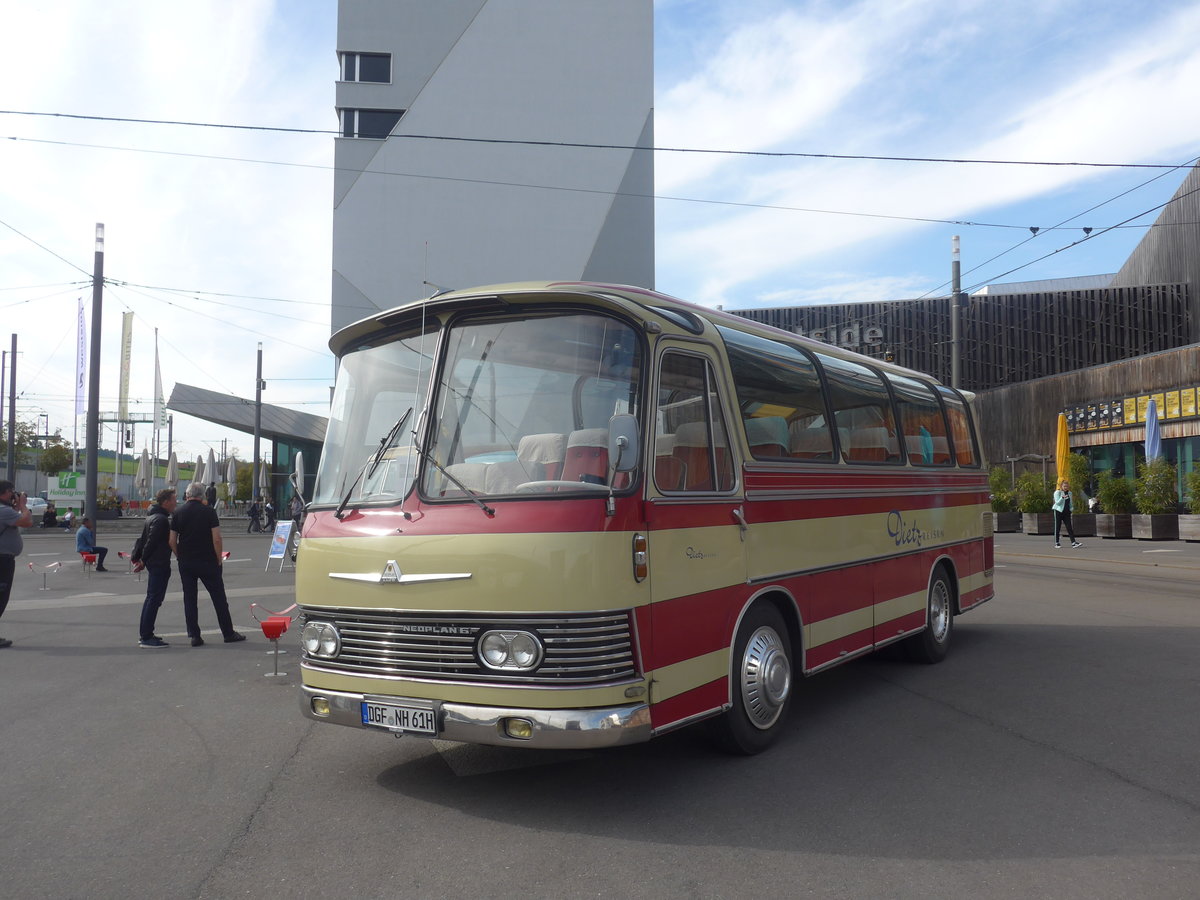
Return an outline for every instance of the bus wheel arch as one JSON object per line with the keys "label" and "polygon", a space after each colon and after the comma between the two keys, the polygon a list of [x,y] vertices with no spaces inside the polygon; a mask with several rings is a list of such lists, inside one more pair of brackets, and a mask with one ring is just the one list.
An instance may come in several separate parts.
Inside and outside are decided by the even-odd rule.
{"label": "bus wheel arch", "polygon": [[730,696],[731,705],[727,711],[713,721],[714,735],[722,748],[729,752],[742,755],[750,755],[763,751],[775,741],[786,723],[794,695],[795,681],[800,671],[795,662],[797,649],[800,645],[799,623],[794,613],[788,614],[790,602],[786,597],[771,594],[756,598],[745,610],[738,624],[731,647]]}
{"label": "bus wheel arch", "polygon": [[926,627],[919,633],[905,640],[905,647],[912,661],[928,664],[936,664],[942,662],[948,654],[953,634],[954,619],[958,611],[957,580],[952,563],[948,560],[942,560],[932,569],[927,592]]}

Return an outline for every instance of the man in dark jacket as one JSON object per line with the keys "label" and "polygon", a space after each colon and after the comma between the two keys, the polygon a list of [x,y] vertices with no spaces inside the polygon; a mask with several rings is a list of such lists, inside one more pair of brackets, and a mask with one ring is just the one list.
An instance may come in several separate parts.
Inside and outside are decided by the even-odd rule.
{"label": "man in dark jacket", "polygon": [[169,644],[154,634],[157,613],[164,599],[171,574],[170,517],[177,505],[176,490],[167,487],[156,494],[155,504],[150,507],[141,535],[134,546],[131,558],[135,565],[142,564],[147,572],[147,590],[141,613],[139,648],[167,648]]}
{"label": "man in dark jacket", "polygon": [[185,625],[193,647],[204,646],[198,619],[198,583],[203,583],[210,596],[224,641],[229,643],[247,640],[244,635],[234,631],[222,577],[223,545],[218,514],[204,503],[204,484],[194,481],[185,491],[185,502],[171,517],[170,545],[178,561],[184,603]]}

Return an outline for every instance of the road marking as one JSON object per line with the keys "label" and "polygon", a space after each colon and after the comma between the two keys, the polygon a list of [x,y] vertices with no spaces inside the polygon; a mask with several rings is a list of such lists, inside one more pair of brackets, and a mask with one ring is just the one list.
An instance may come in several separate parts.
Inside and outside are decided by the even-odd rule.
{"label": "road marking", "polygon": [[42,556],[60,556],[63,554],[57,553],[38,553],[34,554],[32,553],[27,555],[32,557],[35,556],[41,557]]}
{"label": "road marking", "polygon": [[1150,550],[1143,550],[1142,553],[1161,553],[1178,552],[1182,552],[1178,549],[1152,549]]}

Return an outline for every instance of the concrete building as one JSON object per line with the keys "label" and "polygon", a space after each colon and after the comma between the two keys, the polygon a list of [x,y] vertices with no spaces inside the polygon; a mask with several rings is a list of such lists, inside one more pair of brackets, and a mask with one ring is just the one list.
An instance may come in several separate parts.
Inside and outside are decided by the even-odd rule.
{"label": "concrete building", "polygon": [[653,18],[650,0],[339,0],[337,48],[340,71],[335,98],[341,136],[336,139],[333,238],[332,329],[435,290],[530,279],[599,280],[653,287],[654,265],[653,156],[653,128]]}

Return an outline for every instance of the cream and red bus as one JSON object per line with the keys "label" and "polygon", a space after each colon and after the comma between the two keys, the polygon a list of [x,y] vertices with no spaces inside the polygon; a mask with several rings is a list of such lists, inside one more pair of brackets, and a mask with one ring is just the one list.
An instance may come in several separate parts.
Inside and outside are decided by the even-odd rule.
{"label": "cream and red bus", "polygon": [[516,747],[587,748],[638,742],[708,718],[730,749],[751,754],[768,746],[787,719],[796,680],[900,641],[916,660],[936,664],[948,652],[956,616],[992,598],[993,544],[986,478],[969,396],[909,370],[637,287],[572,282],[505,285],[443,294],[379,313],[336,332],[329,342],[340,363],[325,445],[298,547],[296,588],[302,626],[302,710],[315,720],[396,734]]}

